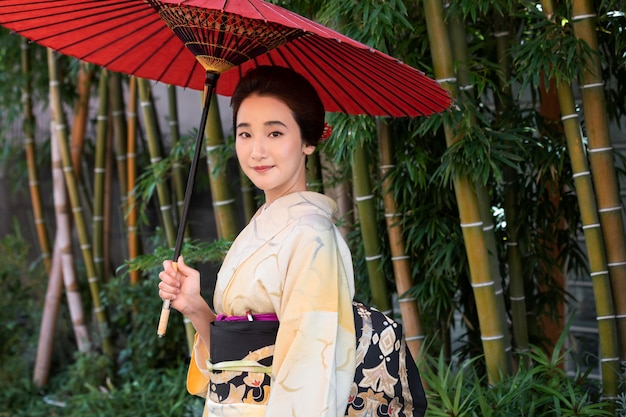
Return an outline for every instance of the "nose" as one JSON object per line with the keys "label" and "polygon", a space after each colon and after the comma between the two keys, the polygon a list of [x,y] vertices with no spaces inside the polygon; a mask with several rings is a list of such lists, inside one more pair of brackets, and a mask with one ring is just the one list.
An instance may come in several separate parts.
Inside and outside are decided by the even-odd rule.
{"label": "nose", "polygon": [[256,137],[251,138],[251,147],[252,145],[251,154],[251,158],[256,159],[254,160],[259,160],[263,159],[266,155],[265,143],[262,137],[254,136]]}

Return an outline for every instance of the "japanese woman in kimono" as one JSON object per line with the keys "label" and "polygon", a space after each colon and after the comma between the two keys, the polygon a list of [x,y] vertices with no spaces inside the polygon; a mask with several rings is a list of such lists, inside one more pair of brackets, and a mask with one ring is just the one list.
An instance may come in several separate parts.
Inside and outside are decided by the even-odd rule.
{"label": "japanese woman in kimono", "polygon": [[[333,221],[336,204],[324,195],[306,190],[306,158],[313,153],[325,129],[323,104],[315,90],[305,78],[289,69],[278,67],[257,67],[242,78],[231,100],[236,153],[242,170],[258,188],[264,191],[265,202],[233,242],[218,273],[212,311],[200,294],[199,272],[186,264],[181,256],[176,265],[166,260],[160,276],[159,295],[190,320],[197,332],[186,385],[190,393],[206,397],[204,416],[336,417],[344,415],[355,371],[355,329],[351,303],[354,295],[354,281],[351,254]],[[247,345],[251,337],[245,331],[232,338],[217,334],[217,324],[227,326],[242,321],[255,326],[274,321],[277,330],[274,339],[266,346]]]}

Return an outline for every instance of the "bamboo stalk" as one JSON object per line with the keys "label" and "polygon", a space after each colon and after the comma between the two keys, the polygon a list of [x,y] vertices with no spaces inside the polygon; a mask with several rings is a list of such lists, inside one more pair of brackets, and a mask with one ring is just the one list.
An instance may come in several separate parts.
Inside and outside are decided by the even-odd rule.
{"label": "bamboo stalk", "polygon": [[[594,294],[599,334],[601,371],[602,371],[602,387],[605,398],[615,401],[617,397],[619,384],[618,378],[620,371],[617,323],[606,255],[591,175],[581,132],[581,128],[571,85],[562,80],[556,82],[562,121],[572,168],[577,197],[579,202],[583,231],[585,239]],[[554,4],[552,0],[542,0],[542,7],[548,19],[554,19]]]}
{"label": "bamboo stalk", "polygon": [[90,336],[86,323],[80,288],[74,266],[74,256],[71,225],[72,221],[67,198],[67,194],[63,171],[64,167],[59,147],[59,130],[54,129],[52,133],[51,153],[53,186],[53,197],[55,208],[55,217],[57,228],[55,240],[55,253],[58,249],[60,256],[60,274],[63,280],[71,319],[78,350],[82,352],[88,352],[91,348]]}
{"label": "bamboo stalk", "polygon": [[[511,338],[508,329],[506,308],[502,283],[496,238],[489,194],[484,184],[473,182],[480,214],[483,224],[483,232],[489,260],[490,270],[493,281],[498,310],[498,315],[494,318],[500,321],[499,327],[503,330],[505,350],[510,370],[512,365],[511,350]],[[464,23],[457,14],[450,17],[449,27],[451,40],[452,53],[456,63],[456,71],[460,93],[463,102],[471,103],[471,107],[475,108],[475,100],[468,67],[469,57],[466,32]],[[476,118],[470,115],[472,124],[477,124]]]}
{"label": "bamboo stalk", "polygon": [[110,196],[112,195],[113,171],[113,143],[110,128],[107,138],[107,146],[105,150],[105,170],[104,193],[104,209],[103,214],[104,218],[103,225],[103,260],[104,258],[103,278],[106,282],[111,275],[111,258],[110,254],[111,246],[112,203]]}
{"label": "bamboo stalk", "polygon": [[[147,138],[151,164],[158,164],[162,159],[162,150],[156,112],[153,102],[152,91],[149,80],[140,78],[138,81],[138,89]],[[162,222],[167,243],[170,248],[174,248],[175,244],[176,232],[174,221],[174,214],[171,202],[170,191],[166,181],[154,177],[157,182],[156,187]]]}
{"label": "bamboo stalk", "polygon": [[[136,137],[138,121],[137,116],[137,77],[131,76],[129,83],[129,100],[127,118],[127,140],[126,144],[127,192],[127,203],[126,207],[127,225],[127,233],[129,256],[129,260],[134,260],[140,253],[140,247],[137,229],[138,209],[136,205],[135,186],[137,177],[136,158]],[[130,280],[131,284],[136,285],[140,279],[140,273],[137,269],[130,271]]]}
{"label": "bamboo stalk", "polygon": [[339,181],[339,169],[331,159],[322,154],[320,159],[322,166],[324,192],[336,202],[338,207],[337,218],[338,227],[343,237],[347,240],[351,227],[354,222],[353,215],[353,199],[350,191],[352,188],[348,179]]}
{"label": "bamboo stalk", "polygon": [[[172,85],[167,86],[168,97],[169,119],[169,130],[172,147],[180,141],[179,123],[177,97],[176,95],[177,87]],[[174,193],[176,197],[176,203],[178,218],[180,218],[184,204],[185,184],[183,166],[179,162],[175,162],[172,168],[172,173]],[[185,240],[189,240],[189,225],[185,225]]]}
{"label": "bamboo stalk", "polygon": [[95,153],[93,185],[94,194],[92,219],[93,259],[99,281],[104,281],[104,223],[105,189],[106,155],[108,136],[108,126],[109,122],[108,113],[109,109],[108,78],[108,71],[103,69],[100,75],[99,86],[99,104],[97,118],[97,123],[96,146]]}
{"label": "bamboo stalk", "polygon": [[[142,111],[147,135],[149,151],[152,164],[156,164],[162,160],[162,150],[155,108],[154,108],[151,88],[149,80],[143,79],[138,79],[138,88]],[[156,187],[162,220],[166,234],[167,243],[170,248],[174,248],[176,241],[176,235],[177,233],[174,222],[174,211],[171,204],[170,190],[166,182],[155,178],[158,182]],[[191,352],[193,345],[195,331],[190,321],[186,317],[184,318],[187,341],[188,352]]]}
{"label": "bamboo stalk", "polygon": [[111,72],[109,75],[109,90],[113,138],[114,150],[116,157],[116,167],[122,207],[127,208],[128,181],[127,158],[127,142],[128,128],[125,114],[122,81],[119,73]]}
{"label": "bamboo stalk", "polygon": [[81,161],[85,139],[85,134],[89,113],[89,106],[91,95],[91,87],[94,71],[93,66],[85,62],[80,62],[79,66],[77,86],[78,90],[78,97],[73,110],[73,122],[71,134],[71,144],[70,146],[72,158],[72,162],[75,172],[76,178],[80,177],[81,169]]}
{"label": "bamboo stalk", "polygon": [[[506,357],[504,332],[500,325],[501,321],[493,318],[498,315],[498,306],[494,281],[491,272],[488,253],[483,230],[483,222],[481,218],[476,194],[468,178],[455,176],[453,182],[469,266],[471,283],[475,297],[489,382],[494,384],[506,373],[508,367]],[[452,97],[457,97],[456,77],[453,70],[452,55],[443,12],[442,0],[425,0],[424,5],[430,48],[432,54],[435,77],[450,92]],[[454,144],[456,135],[449,121],[444,118],[444,131],[448,147]]]}
{"label": "bamboo stalk", "polygon": [[106,356],[112,357],[113,351],[108,328],[108,322],[105,310],[100,297],[100,284],[95,267],[89,238],[77,187],[76,178],[74,174],[67,134],[67,127],[63,113],[61,97],[59,86],[58,71],[56,60],[57,54],[48,48],[48,63],[50,82],[51,105],[53,126],[52,131],[57,136],[63,167],[65,182],[73,214],[73,219],[76,226],[83,259],[88,279],[94,312],[99,328],[98,328],[102,343],[102,349]]}
{"label": "bamboo stalk", "polygon": [[586,0],[571,0],[572,13],[571,20],[576,38],[585,42],[594,54],[584,56],[585,65],[580,82],[585,125],[589,146],[588,152],[600,221],[605,245],[613,297],[617,318],[621,360],[626,361],[626,239],[624,231],[623,209],[619,191],[619,186],[613,158],[613,150],[610,138],[604,89],[595,23],[596,17],[593,2]]}
{"label": "bamboo stalk", "polygon": [[571,86],[563,83],[558,83],[558,91],[563,123],[573,170],[574,182],[580,207],[581,217],[589,261],[590,272],[593,286],[599,335],[603,395],[614,402],[617,398],[619,383],[618,379],[620,372],[617,325],[606,256],[595,200],[592,182],[582,138],[580,134],[580,127]]}
{"label": "bamboo stalk", "polygon": [[250,221],[257,210],[258,209],[258,205],[255,199],[255,188],[253,184],[247,176],[245,175],[241,169],[239,169],[240,181],[240,189],[242,200],[244,216],[246,223]]}
{"label": "bamboo stalk", "polygon": [[[518,175],[515,169],[510,167],[505,167],[504,172],[505,187],[503,205],[507,222],[507,252],[508,275],[509,283],[508,294],[512,320],[512,330],[516,352],[520,353],[529,351],[528,325],[527,318],[522,255],[518,240],[520,225],[518,203],[519,188],[518,183]],[[496,94],[496,104],[500,112],[506,109],[510,108],[512,96],[510,84],[511,62],[509,51],[509,32],[505,21],[495,18],[496,32],[494,33],[498,62],[500,70],[497,75],[501,94]]]}
{"label": "bamboo stalk", "polygon": [[219,152],[225,145],[216,94],[211,97],[211,102],[205,130],[206,152],[213,208],[215,215],[218,233],[219,237],[225,239],[231,239],[235,237],[238,232],[237,222],[235,216],[235,200],[231,193],[227,167],[220,164]]}
{"label": "bamboo stalk", "polygon": [[33,382],[38,387],[44,386],[48,380],[54,343],[55,333],[61,299],[63,283],[60,258],[60,250],[56,244],[50,267],[48,271],[49,276],[41,322],[39,330],[39,335],[33,375]]}
{"label": "bamboo stalk", "polygon": [[316,152],[311,155],[307,156],[306,171],[306,185],[308,190],[323,193],[324,191],[323,187],[322,174],[321,162],[319,153]]}
{"label": "bamboo stalk", "polygon": [[413,358],[419,357],[425,335],[421,323],[421,316],[418,305],[417,300],[407,294],[414,285],[411,272],[410,259],[405,250],[405,242],[399,220],[403,215],[397,212],[397,203],[391,191],[392,182],[387,173],[394,168],[392,153],[391,135],[389,127],[385,120],[379,118],[377,121],[381,176],[386,222],[395,281],[399,304],[406,341]]}
{"label": "bamboo stalk", "polygon": [[[32,99],[32,94],[30,81],[24,87],[22,93],[22,105],[24,122],[23,127],[25,152],[28,170],[29,184],[29,188],[34,221],[36,227],[39,245],[46,272],[50,272],[51,264],[51,254],[50,241],[41,196],[41,192],[37,168],[35,138],[35,128],[36,124],[33,112]],[[21,44],[21,70],[24,75],[30,74],[31,66],[28,44],[27,40],[23,38]]]}
{"label": "bamboo stalk", "polygon": [[382,251],[380,245],[377,220],[376,200],[371,185],[366,154],[363,144],[359,142],[353,152],[352,168],[354,195],[358,211],[358,215],[364,247],[365,258],[369,280],[372,302],[374,306],[386,314],[391,315],[392,309],[382,267]]}

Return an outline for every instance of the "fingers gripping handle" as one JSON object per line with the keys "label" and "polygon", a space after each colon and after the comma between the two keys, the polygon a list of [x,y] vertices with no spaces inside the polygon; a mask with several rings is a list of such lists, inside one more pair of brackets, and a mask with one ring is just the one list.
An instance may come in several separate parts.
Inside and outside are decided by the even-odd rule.
{"label": "fingers gripping handle", "polygon": [[[164,300],[162,306],[161,312],[158,325],[157,334],[159,337],[163,337],[165,335],[169,319],[170,311],[171,311],[170,306],[170,300]],[[176,261],[171,263],[176,271],[178,270]]]}

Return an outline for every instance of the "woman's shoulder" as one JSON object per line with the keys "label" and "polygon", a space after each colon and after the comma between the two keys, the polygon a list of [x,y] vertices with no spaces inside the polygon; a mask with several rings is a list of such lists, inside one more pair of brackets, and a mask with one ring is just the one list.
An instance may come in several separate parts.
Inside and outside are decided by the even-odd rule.
{"label": "woman's shoulder", "polygon": [[319,231],[331,231],[334,226],[333,214],[336,212],[336,205],[332,199],[320,193],[306,191],[291,194],[276,201],[276,203],[282,200],[281,205],[286,211],[286,216],[294,221],[294,226],[300,226],[304,228],[313,228]]}

